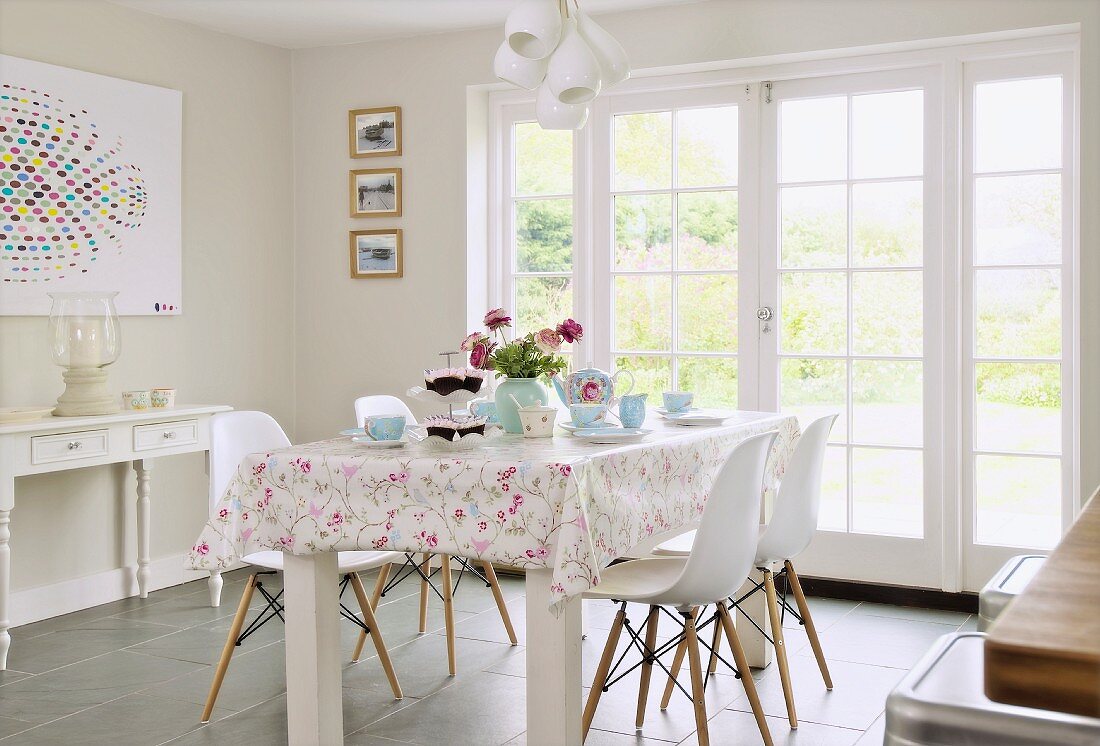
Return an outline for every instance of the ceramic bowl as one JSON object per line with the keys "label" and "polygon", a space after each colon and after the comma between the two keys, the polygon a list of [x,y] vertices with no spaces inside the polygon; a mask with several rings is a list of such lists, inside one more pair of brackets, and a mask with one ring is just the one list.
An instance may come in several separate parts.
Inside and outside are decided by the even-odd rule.
{"label": "ceramic bowl", "polygon": [[522,408],[517,411],[521,422],[522,434],[526,437],[552,437],[556,419],[556,409],[549,407],[539,407],[535,408]]}

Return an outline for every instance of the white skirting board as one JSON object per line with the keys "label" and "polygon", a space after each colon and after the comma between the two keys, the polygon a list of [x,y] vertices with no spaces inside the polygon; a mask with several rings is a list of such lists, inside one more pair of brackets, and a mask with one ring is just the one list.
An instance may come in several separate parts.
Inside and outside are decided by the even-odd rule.
{"label": "white skirting board", "polygon": [[[135,565],[106,571],[49,585],[12,592],[10,601],[11,623],[13,627],[61,615],[138,595]],[[186,555],[179,554],[151,561],[149,567],[150,571],[149,587],[151,591],[209,577],[209,572],[184,569]],[[204,586],[197,586],[195,590],[206,590]]]}

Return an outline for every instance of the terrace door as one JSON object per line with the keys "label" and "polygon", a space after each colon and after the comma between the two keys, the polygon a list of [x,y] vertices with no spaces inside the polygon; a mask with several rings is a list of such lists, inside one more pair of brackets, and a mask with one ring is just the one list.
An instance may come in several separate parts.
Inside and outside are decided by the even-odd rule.
{"label": "terrace door", "polygon": [[827,412],[839,412],[827,452],[818,536],[798,562],[803,574],[930,587],[941,587],[943,424],[942,420],[941,351],[941,107],[939,79],[932,68],[922,68],[775,82],[761,105],[761,208],[758,305],[762,319],[754,320],[759,347],[759,409],[795,412],[803,425]]}

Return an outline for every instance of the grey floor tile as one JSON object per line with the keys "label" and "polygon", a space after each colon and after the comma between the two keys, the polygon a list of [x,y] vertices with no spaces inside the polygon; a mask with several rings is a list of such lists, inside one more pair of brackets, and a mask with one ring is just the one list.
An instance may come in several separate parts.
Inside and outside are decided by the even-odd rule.
{"label": "grey floor tile", "polygon": [[[283,643],[274,643],[264,647],[243,650],[233,656],[218,696],[217,706],[237,713],[285,693],[285,648]],[[207,699],[214,673],[213,666],[193,666],[193,671],[168,683],[147,688],[143,693],[160,698],[189,702],[195,705],[203,705]],[[144,659],[156,661],[169,660],[151,656],[141,655]]]}
{"label": "grey floor tile", "polygon": [[16,639],[11,646],[9,661],[13,668],[30,673],[41,673],[160,637],[175,632],[178,628],[152,623],[107,617],[79,623],[76,627],[59,628],[55,631],[25,639]]}
{"label": "grey floor tile", "polygon": [[[422,636],[419,632],[419,593],[399,599],[380,604],[376,614],[386,645],[391,648],[416,640]],[[426,634],[440,632],[445,629],[445,618],[442,603],[434,594],[429,597]],[[341,633],[344,649],[350,649],[359,633],[355,626],[345,621],[341,625]],[[474,616],[471,612],[454,611],[456,625]],[[348,607],[358,610],[357,604],[351,603]],[[366,649],[373,654],[369,643]]]}
{"label": "grey floor tile", "polygon": [[[455,635],[460,638],[510,644],[506,629],[498,610],[494,605],[491,609],[456,621]],[[519,645],[526,645],[525,598],[520,597],[507,603],[508,611]],[[435,634],[445,634],[445,629],[438,629]]]}
{"label": "grey floor tile", "polygon": [[428,746],[433,746],[441,741],[441,733],[438,729],[425,727],[426,723],[444,724],[453,741],[458,733],[467,734],[468,742],[493,746],[505,743],[524,731],[526,724],[526,714],[523,682],[513,677],[481,672],[470,675],[413,706],[373,723],[363,733]]}
{"label": "grey floor tile", "polygon": [[914,608],[863,602],[851,613],[856,616],[872,616],[930,622],[941,624],[958,626],[964,623],[970,615],[968,613],[931,609]]}
{"label": "grey floor tile", "polygon": [[[636,733],[631,735],[601,730],[592,728],[584,742],[585,746],[670,746],[673,742],[644,737]],[[507,746],[526,746],[527,741],[526,732],[507,742]]]}
{"label": "grey floor tile", "polygon": [[[820,635],[823,650],[827,659],[907,669],[913,666],[924,654],[937,638],[956,629],[959,624],[945,624],[869,615],[860,616],[853,614],[841,619]],[[801,656],[813,655],[809,648],[805,648],[796,655]]]}
{"label": "grey floor tile", "polygon": [[970,615],[960,626],[958,631],[965,632],[971,632],[978,631],[978,615]]}
{"label": "grey floor tile", "polygon": [[35,727],[35,723],[8,717],[0,717],[0,739],[6,738],[24,732],[31,728]]}
{"label": "grey floor tile", "polygon": [[[201,664],[213,665],[217,663],[224,647],[232,621],[231,617],[203,625],[174,631],[170,634],[128,648],[130,651],[157,657],[188,661]],[[248,637],[236,650],[234,656],[283,640],[283,623],[276,618]]]}
{"label": "grey floor tile", "polygon": [[[807,601],[815,627],[820,634],[825,630],[860,606],[858,602],[839,599],[808,597]],[[783,627],[788,628],[802,627],[793,614],[785,613],[783,620]],[[793,595],[788,594],[787,599],[792,608],[798,610]]]}
{"label": "grey floor tile", "polygon": [[[15,670],[11,668],[0,672],[0,686],[2,686],[26,678],[32,674],[26,672]],[[9,656],[11,656],[11,650],[9,650]],[[14,648],[14,643],[12,647]]]}
{"label": "grey floor tile", "polygon": [[344,746],[400,746],[400,744],[407,743],[374,735],[364,732],[360,732],[346,735],[344,741]]}
{"label": "grey floor tile", "polygon": [[186,746],[234,744],[236,746],[285,746],[288,742],[285,699],[272,699],[217,721],[191,730],[180,737],[168,742],[174,745]]}
{"label": "grey floor tile", "polygon": [[210,607],[206,594],[194,594],[146,606],[142,606],[116,614],[115,618],[140,621],[154,622],[181,628],[189,628],[227,617],[233,617],[240,599],[240,588],[236,589],[236,597],[232,598],[233,588],[228,586],[223,589],[223,599],[219,607]]}
{"label": "grey floor tile", "polygon": [[[906,672],[897,669],[829,660],[829,667],[835,685],[832,691],[826,690],[815,660],[811,657],[795,656],[789,660],[797,714],[799,721],[863,730],[869,727],[883,711],[886,697]],[[757,682],[757,688],[766,715],[786,718],[786,708],[777,668],[774,664],[768,668],[768,674]],[[740,696],[730,707],[748,713],[751,709],[746,696]]]}
{"label": "grey floor tile", "polygon": [[[852,746],[862,736],[862,731],[807,722],[801,722],[798,729],[791,730],[786,717],[767,717],[766,721],[775,745],[821,746]],[[761,733],[752,713],[726,709],[707,721],[711,746],[758,746],[761,742]],[[684,746],[696,743],[694,734],[683,742]]]}
{"label": "grey floor tile", "polygon": [[858,742],[858,746],[882,746],[885,734],[885,716],[883,713],[867,730]]}

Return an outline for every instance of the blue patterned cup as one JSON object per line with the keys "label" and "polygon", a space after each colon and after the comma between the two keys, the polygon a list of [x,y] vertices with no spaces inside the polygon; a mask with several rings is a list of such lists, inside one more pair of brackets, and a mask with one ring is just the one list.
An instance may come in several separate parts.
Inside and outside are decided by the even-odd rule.
{"label": "blue patterned cup", "polygon": [[607,412],[607,405],[600,403],[582,403],[578,404],[574,404],[569,407],[573,425],[581,428],[601,426],[605,420]]}
{"label": "blue patterned cup", "polygon": [[496,402],[492,401],[474,401],[469,406],[470,413],[479,417],[486,417],[489,424],[496,424],[500,423]]}
{"label": "blue patterned cup", "polygon": [[367,416],[364,421],[364,430],[373,440],[384,441],[399,440],[405,432],[406,420],[404,415]]}
{"label": "blue patterned cup", "polygon": [[690,409],[693,402],[693,392],[663,392],[663,400],[665,409],[669,412],[682,412]]}
{"label": "blue patterned cup", "polygon": [[624,428],[640,428],[644,423],[646,416],[646,404],[647,394],[641,394],[625,395],[620,398],[618,412],[621,423]]}

